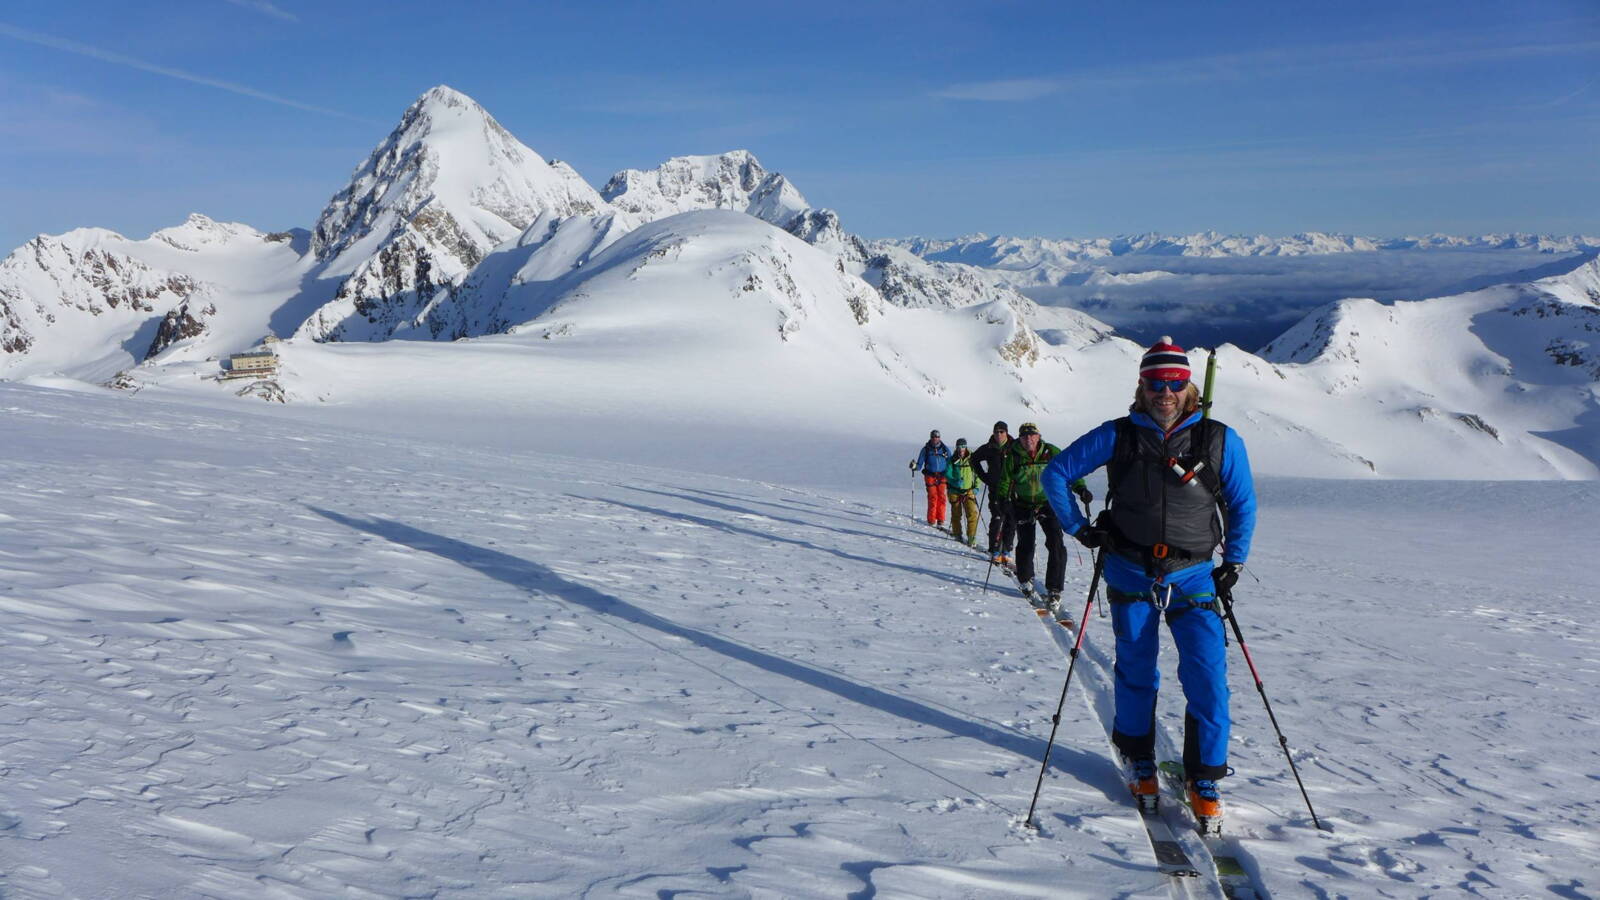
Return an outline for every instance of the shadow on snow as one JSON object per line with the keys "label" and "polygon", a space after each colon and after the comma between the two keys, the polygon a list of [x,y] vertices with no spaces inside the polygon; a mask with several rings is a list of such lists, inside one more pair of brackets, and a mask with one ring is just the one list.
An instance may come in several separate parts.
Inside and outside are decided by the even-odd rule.
{"label": "shadow on snow", "polygon": [[[1005,732],[960,718],[945,711],[687,626],[681,625],[614,596],[570,580],[538,563],[419,529],[399,522],[378,518],[355,518],[309,505],[308,510],[344,526],[453,561],[482,574],[524,590],[544,592],[591,611],[684,640],[732,659],[918,724],[942,730],[952,736],[977,740],[1029,759],[1042,759],[1046,743],[1033,736]],[[1113,799],[1121,799],[1123,789],[1103,757],[1058,744],[1050,757],[1056,768],[1072,772]]]}
{"label": "shadow on snow", "polygon": [[[964,559],[974,558],[972,551],[957,551],[944,546],[933,547],[903,538],[854,529],[828,525],[780,516],[712,498],[722,497],[784,508],[780,503],[689,488],[682,490],[705,496],[693,496],[689,493],[680,494],[629,485],[622,485],[628,490],[696,503],[708,507],[783,523],[841,534],[897,543],[925,552],[930,551],[952,555]],[[910,530],[925,534],[925,528],[908,529],[901,524],[883,526],[897,530]],[[802,514],[838,517],[826,512],[803,511]],[[940,535],[947,535],[949,531],[941,530]]]}
{"label": "shadow on snow", "polygon": [[[941,580],[963,587],[982,590],[984,585],[976,580],[955,576],[932,569],[928,569],[855,554],[823,546],[801,539],[782,536],[754,529],[737,526],[714,519],[606,498],[584,498],[568,495],[572,499],[609,504],[663,518],[678,520],[724,532],[779,543],[788,544],[822,553],[826,553],[847,561],[881,566],[924,577]],[[715,505],[731,509],[736,508],[725,504]],[[763,514],[763,518],[777,520]],[[682,498],[702,502],[694,498]]]}

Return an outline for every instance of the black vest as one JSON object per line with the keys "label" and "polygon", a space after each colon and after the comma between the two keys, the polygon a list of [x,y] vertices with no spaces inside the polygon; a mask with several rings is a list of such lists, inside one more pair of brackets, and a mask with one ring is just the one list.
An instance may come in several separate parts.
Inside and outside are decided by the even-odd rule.
{"label": "black vest", "polygon": [[[1217,510],[1220,500],[1220,473],[1227,426],[1206,418],[1163,439],[1158,430],[1134,425],[1128,416],[1116,420],[1117,435],[1113,456],[1107,467],[1114,552],[1144,565],[1150,574],[1175,571],[1209,558],[1225,536]],[[1199,472],[1186,481],[1174,467],[1174,463],[1186,472]]]}

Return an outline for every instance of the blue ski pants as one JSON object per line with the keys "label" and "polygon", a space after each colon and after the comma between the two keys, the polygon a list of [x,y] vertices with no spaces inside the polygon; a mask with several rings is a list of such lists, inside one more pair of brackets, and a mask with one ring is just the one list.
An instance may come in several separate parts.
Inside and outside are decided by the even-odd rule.
{"label": "blue ski pants", "polygon": [[1170,601],[1164,615],[1179,653],[1178,676],[1186,701],[1183,767],[1190,777],[1216,780],[1226,775],[1230,723],[1224,625],[1220,612],[1206,606],[1215,600],[1209,560],[1156,579],[1146,574],[1143,564],[1112,554],[1107,554],[1103,576],[1108,587],[1121,596],[1110,603],[1116,640],[1114,744],[1130,758],[1154,757],[1154,722],[1160,674],[1157,664],[1162,613],[1149,599],[1153,590],[1163,597],[1171,585]]}

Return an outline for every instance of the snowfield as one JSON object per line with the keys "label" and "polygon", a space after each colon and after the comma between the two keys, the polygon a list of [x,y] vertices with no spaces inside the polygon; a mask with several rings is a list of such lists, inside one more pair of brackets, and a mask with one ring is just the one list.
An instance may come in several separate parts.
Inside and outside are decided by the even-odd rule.
{"label": "snowfield", "polygon": [[[1093,617],[1040,802],[1038,835],[1021,828],[1065,669],[1063,654],[1001,576],[985,592],[983,560],[913,519],[908,460],[920,435],[865,432],[853,442],[795,440],[791,454],[745,455],[738,417],[690,421],[667,452],[652,452],[653,424],[620,416],[581,435],[461,429],[443,412],[241,403],[153,390],[135,395],[1,383],[0,630],[0,894],[9,897],[534,897],[1172,897],[1116,773],[1099,716],[1109,682],[1107,621]],[[1223,783],[1247,868],[1273,897],[1590,897],[1596,893],[1600,669],[1592,586],[1579,539],[1600,525],[1597,484],[1265,480],[1251,577],[1238,589],[1240,620],[1327,833],[1314,831],[1239,656],[1233,655],[1236,776]],[[1089,559],[1074,552],[1067,592],[1081,608]],[[1162,721],[1175,737],[1182,703],[1174,686],[1162,695]]]}

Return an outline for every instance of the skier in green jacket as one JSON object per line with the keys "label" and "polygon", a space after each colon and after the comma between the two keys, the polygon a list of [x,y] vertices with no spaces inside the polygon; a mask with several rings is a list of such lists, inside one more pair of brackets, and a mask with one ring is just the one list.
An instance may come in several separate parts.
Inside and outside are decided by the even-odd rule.
{"label": "skier in green jacket", "polygon": [[[1036,424],[1029,422],[1020,426],[1017,440],[1012,442],[1005,453],[1000,480],[1000,491],[1009,506],[1016,529],[1016,576],[1026,597],[1036,605],[1042,605],[1033,587],[1036,543],[1035,521],[1044,532],[1047,551],[1044,605],[1054,609],[1059,605],[1067,558],[1062,527],[1040,484],[1040,474],[1061,449],[1042,440]],[[1087,507],[1093,498],[1081,477],[1070,488]]]}
{"label": "skier in green jacket", "polygon": [[[953,537],[971,547],[975,547],[979,515],[976,494],[978,479],[973,467],[973,460],[965,438],[960,438],[946,474],[948,495],[952,517],[951,533]],[[963,535],[963,521],[965,517],[965,535]]]}

